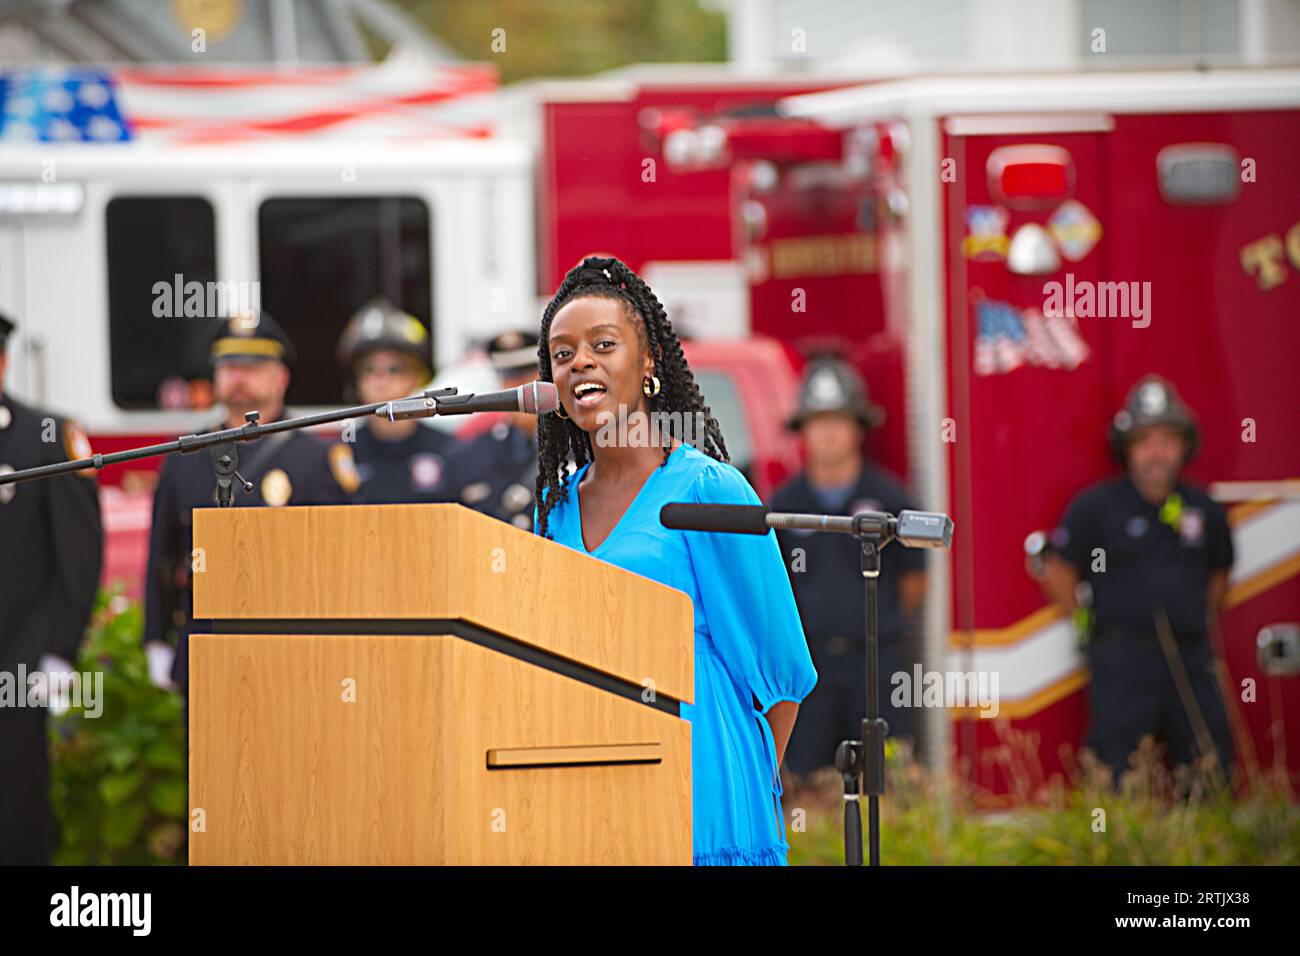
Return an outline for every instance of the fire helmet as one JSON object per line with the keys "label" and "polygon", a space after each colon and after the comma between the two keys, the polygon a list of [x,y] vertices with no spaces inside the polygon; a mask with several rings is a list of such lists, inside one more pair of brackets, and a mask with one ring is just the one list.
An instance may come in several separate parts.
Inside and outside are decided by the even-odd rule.
{"label": "fire helmet", "polygon": [[797,408],[786,424],[792,430],[798,430],[808,418],[816,414],[828,412],[847,414],[855,417],[865,430],[876,427],[885,420],[885,410],[879,406],[872,404],[865,381],[855,367],[837,356],[818,356],[809,361],[801,383]]}
{"label": "fire helmet", "polygon": [[1109,428],[1109,440],[1112,451],[1120,461],[1124,461],[1129,441],[1137,430],[1151,425],[1168,425],[1181,431],[1187,442],[1186,462],[1195,452],[1199,442],[1199,433],[1194,416],[1171,383],[1157,375],[1144,376],[1130,391],[1123,407],[1115,413]]}
{"label": "fire helmet", "polygon": [[416,317],[400,309],[383,296],[377,296],[361,307],[349,320],[338,342],[336,353],[341,364],[350,369],[364,354],[383,349],[390,350],[409,355],[419,361],[426,374],[431,374],[429,333]]}

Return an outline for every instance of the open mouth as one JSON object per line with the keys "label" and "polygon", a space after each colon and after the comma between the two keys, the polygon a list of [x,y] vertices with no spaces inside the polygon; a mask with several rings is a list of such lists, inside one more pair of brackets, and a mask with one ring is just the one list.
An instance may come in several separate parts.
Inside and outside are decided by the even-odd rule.
{"label": "open mouth", "polygon": [[577,404],[581,407],[590,407],[600,403],[606,393],[606,388],[602,385],[592,382],[583,382],[574,387],[573,392]]}

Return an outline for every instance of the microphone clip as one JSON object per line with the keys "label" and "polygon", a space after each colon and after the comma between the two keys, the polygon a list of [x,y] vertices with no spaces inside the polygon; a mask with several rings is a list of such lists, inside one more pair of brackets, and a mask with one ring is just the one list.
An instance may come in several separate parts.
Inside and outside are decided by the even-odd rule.
{"label": "microphone clip", "polygon": [[[425,390],[422,398],[414,398],[387,402],[376,409],[375,415],[393,421],[433,417],[438,414],[438,406],[458,394],[458,389],[454,387]],[[466,395],[461,398],[467,399],[473,396]]]}

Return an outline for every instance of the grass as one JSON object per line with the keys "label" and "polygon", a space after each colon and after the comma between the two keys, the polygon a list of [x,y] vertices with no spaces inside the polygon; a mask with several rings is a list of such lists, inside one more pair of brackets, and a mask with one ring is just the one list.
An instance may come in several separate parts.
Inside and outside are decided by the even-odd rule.
{"label": "grass", "polygon": [[[988,794],[978,791],[955,773],[929,771],[903,749],[892,749],[887,756],[887,790],[881,801],[881,861],[888,865],[1300,865],[1300,809],[1284,775],[1258,778],[1232,789],[1215,785],[1207,773],[1186,767],[1169,769],[1152,742],[1146,740],[1117,782],[1084,751],[1068,778],[1045,779],[1029,793],[1016,794],[1018,806],[998,811],[985,810]],[[841,776],[829,768],[787,786],[785,800],[791,865],[843,865],[843,786]],[[861,807],[865,838],[866,800]]]}

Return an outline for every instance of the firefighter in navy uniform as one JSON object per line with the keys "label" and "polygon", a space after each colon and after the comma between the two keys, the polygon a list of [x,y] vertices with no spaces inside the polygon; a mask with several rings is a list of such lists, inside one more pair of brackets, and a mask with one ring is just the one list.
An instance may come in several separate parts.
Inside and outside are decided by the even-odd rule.
{"label": "firefighter in navy uniform", "polygon": [[[48,864],[58,838],[49,800],[49,762],[45,707],[28,697],[28,687],[18,684],[18,674],[42,671],[48,676],[72,671],[96,595],[103,548],[97,481],[93,471],[0,486],[0,672],[9,675],[11,692],[24,695],[23,704],[0,695],[0,865]],[[13,322],[0,314],[0,471],[7,472],[89,457],[92,453],[84,433],[74,422],[22,404],[4,393],[7,338],[14,328]]]}
{"label": "firefighter in navy uniform", "polygon": [[[522,413],[504,415],[486,431],[465,443],[448,461],[443,481],[438,491],[440,500],[457,502],[526,530],[531,530],[534,507],[533,494],[537,473],[536,416]],[[489,359],[500,376],[503,390],[538,379],[538,335],[527,331],[510,331],[497,336],[486,345]]]}
{"label": "firefighter in navy uniform", "polygon": [[[151,677],[157,685],[188,691],[188,636],[192,623],[192,509],[216,506],[214,472],[209,450],[167,456],[163,461],[154,500],[146,581],[144,639]],[[255,486],[251,495],[236,487],[233,500],[236,507],[349,504],[360,483],[350,448],[342,443],[329,444],[299,429],[237,444],[240,474]],[[215,395],[228,412],[223,423],[213,422],[209,429],[243,426],[245,412],[260,411],[262,425],[281,419],[295,352],[280,325],[265,311],[223,320],[211,343]]]}
{"label": "firefighter in navy uniform", "polygon": [[[778,530],[777,535],[790,577],[815,666],[823,678],[802,705],[784,760],[793,773],[804,775],[820,767],[832,765],[836,748],[843,739],[858,739],[866,709],[866,664],[865,595],[859,541],[847,535]],[[884,420],[884,410],[870,402],[866,386],[856,369],[838,358],[826,356],[811,359],[801,384],[799,405],[788,426],[799,432],[805,449],[806,469],[776,491],[769,505],[773,511],[848,515],[867,510],[892,513],[913,507],[898,480],[866,459],[861,450],[867,432]],[[913,662],[904,651],[908,619],[918,611],[925,592],[925,560],[923,551],[892,546],[884,552],[878,587],[878,685],[881,713],[893,738],[913,736],[917,721],[912,711],[891,706],[891,675],[902,670],[911,675]]]}
{"label": "firefighter in navy uniform", "polygon": [[[1168,381],[1149,375],[1135,386],[1109,428],[1112,451],[1125,464],[1126,475],[1086,488],[1070,502],[1044,556],[1040,581],[1047,596],[1068,609],[1082,611],[1090,634],[1085,650],[1090,668],[1088,745],[1117,776],[1145,734],[1163,738],[1175,764],[1214,759],[1201,751],[1196,729],[1217,752],[1218,767],[1227,769],[1234,759],[1229,724],[1213,668],[1210,622],[1226,591],[1233,546],[1224,509],[1201,489],[1182,482],[1181,471],[1197,447],[1198,432],[1193,416]],[[1168,659],[1160,639],[1161,628],[1173,640],[1177,655]],[[1182,681],[1196,703],[1185,708],[1177,686]]]}
{"label": "firefighter in navy uniform", "polygon": [[[403,399],[419,393],[431,377],[429,334],[418,319],[379,297],[366,304],[349,321],[338,344],[338,359],[351,371],[360,403],[367,404]],[[437,500],[433,493],[441,479],[447,457],[459,444],[452,435],[414,419],[393,422],[373,417],[357,425],[353,447],[361,483],[357,501],[368,503],[417,503]]]}

